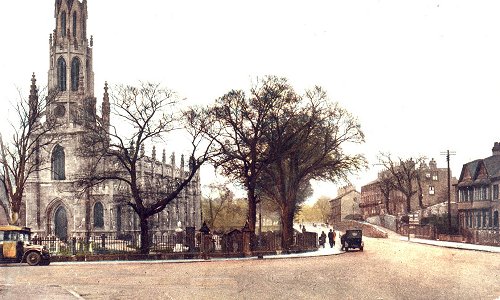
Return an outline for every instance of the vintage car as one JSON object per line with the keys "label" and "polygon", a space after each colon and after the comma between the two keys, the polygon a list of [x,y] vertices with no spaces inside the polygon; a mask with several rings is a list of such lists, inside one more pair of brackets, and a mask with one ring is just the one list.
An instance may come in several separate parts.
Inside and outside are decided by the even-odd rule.
{"label": "vintage car", "polygon": [[363,251],[364,243],[362,240],[362,230],[358,229],[349,229],[351,230],[346,230],[346,231],[341,237],[341,250],[349,251],[349,249],[353,249],[357,248],[362,251]]}
{"label": "vintage car", "polygon": [[50,255],[45,246],[31,244],[31,232],[29,228],[9,225],[0,225],[0,263],[18,262],[16,263],[25,262],[32,266],[39,265],[50,265]]}

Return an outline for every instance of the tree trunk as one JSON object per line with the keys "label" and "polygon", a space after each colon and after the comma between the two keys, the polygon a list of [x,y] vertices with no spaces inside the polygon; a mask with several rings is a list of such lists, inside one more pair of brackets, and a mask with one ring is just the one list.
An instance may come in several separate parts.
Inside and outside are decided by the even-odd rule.
{"label": "tree trunk", "polygon": [[282,242],[282,246],[283,250],[290,250],[291,247],[293,243],[293,235],[294,231],[293,226],[293,222],[294,214],[290,211],[289,207],[284,207],[286,208],[282,209],[281,222]]}
{"label": "tree trunk", "polygon": [[249,227],[250,230],[252,234],[255,234],[256,222],[256,200],[255,193],[253,190],[249,189],[247,193],[248,199],[248,212],[247,219]]}
{"label": "tree trunk", "polygon": [[407,195],[406,199],[407,213],[410,213],[411,211],[411,195],[409,198]]}
{"label": "tree trunk", "polygon": [[14,211],[11,211],[9,223],[9,225],[13,225],[18,226],[19,224],[19,213]]}
{"label": "tree trunk", "polygon": [[10,203],[11,209],[10,225],[20,226],[19,225],[20,220],[19,217],[21,209],[21,202],[22,204],[21,198],[17,192],[15,194],[11,196],[12,202]]}
{"label": "tree trunk", "polygon": [[140,220],[141,238],[140,253],[143,254],[148,254],[149,252],[150,242],[149,231],[148,222],[148,218],[144,216],[140,215],[139,216]]}

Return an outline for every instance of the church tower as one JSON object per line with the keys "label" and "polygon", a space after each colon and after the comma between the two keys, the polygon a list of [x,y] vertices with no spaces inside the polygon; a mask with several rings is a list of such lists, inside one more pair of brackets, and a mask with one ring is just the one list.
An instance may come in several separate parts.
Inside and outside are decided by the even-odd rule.
{"label": "church tower", "polygon": [[[47,124],[57,123],[57,126],[48,130],[44,137],[44,147],[39,152],[44,167],[28,180],[29,187],[25,193],[26,209],[26,225],[32,228],[34,232],[46,235],[51,234],[63,239],[76,232],[89,231],[91,198],[77,190],[79,178],[91,163],[85,152],[85,137],[100,119],[96,114],[96,100],[94,94],[93,54],[92,49],[93,41],[87,37],[87,0],[55,0],[54,14],[55,28],[49,38],[48,98],[45,114]],[[106,93],[103,106],[107,115],[102,118],[109,123],[109,101]]]}
{"label": "church tower", "polygon": [[94,79],[92,57],[92,48],[93,44],[92,37],[88,41],[87,34],[87,0],[55,0],[55,8],[54,12],[55,22],[55,28],[50,37],[50,59],[48,77],[48,88],[51,93],[56,95],[49,106],[47,114],[49,120],[56,120],[63,125],[61,130],[68,131],[79,130],[87,122],[95,122],[96,108],[96,100],[94,96]]}
{"label": "church tower", "polygon": [[[81,181],[89,170],[97,172],[109,166],[114,162],[96,156],[90,151],[89,138],[95,134],[95,130],[103,130],[107,138],[103,146],[109,147],[110,111],[110,96],[108,92],[108,83],[104,85],[101,114],[97,115],[94,90],[93,55],[93,39],[87,35],[87,0],[55,0],[54,10],[55,28],[49,38],[48,96],[44,122],[46,127],[39,144],[36,159],[41,164],[41,168],[27,180],[27,186],[23,196],[25,215],[23,225],[31,228],[33,232],[41,236],[54,236],[64,241],[73,236],[80,237],[103,233],[132,234],[137,233],[139,224],[137,216],[127,204],[129,193],[120,182],[111,180],[99,184],[90,189],[82,190]],[[156,231],[165,233],[173,230],[180,221],[183,227],[199,227],[201,218],[200,176],[196,176],[186,191],[175,201],[153,219],[150,224]],[[143,147],[140,175],[144,182],[158,177],[165,178],[164,186],[185,175],[183,158],[180,168],[175,167],[175,158],[168,165],[164,153],[162,162],[156,161],[156,148],[150,157],[146,157]],[[33,77],[30,98],[30,103],[38,98],[34,75]]]}

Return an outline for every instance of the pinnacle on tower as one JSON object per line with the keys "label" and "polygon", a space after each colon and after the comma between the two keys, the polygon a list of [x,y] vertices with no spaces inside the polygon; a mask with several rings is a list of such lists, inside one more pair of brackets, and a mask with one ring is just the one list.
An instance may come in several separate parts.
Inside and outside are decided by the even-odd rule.
{"label": "pinnacle on tower", "polygon": [[37,118],[38,104],[38,90],[36,86],[36,80],[35,73],[32,74],[31,82],[29,100],[29,118],[31,122],[31,118]]}

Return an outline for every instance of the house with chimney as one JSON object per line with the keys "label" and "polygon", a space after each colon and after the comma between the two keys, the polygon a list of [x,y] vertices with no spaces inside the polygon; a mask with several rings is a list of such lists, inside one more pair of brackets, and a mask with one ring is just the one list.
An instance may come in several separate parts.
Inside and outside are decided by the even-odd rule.
{"label": "house with chimney", "polygon": [[481,159],[474,160],[463,165],[456,189],[456,198],[458,210],[459,227],[462,235],[466,236],[469,242],[488,245],[500,245],[499,219],[500,201],[500,194],[499,190],[500,182],[500,143],[495,142],[493,147],[491,156]]}

